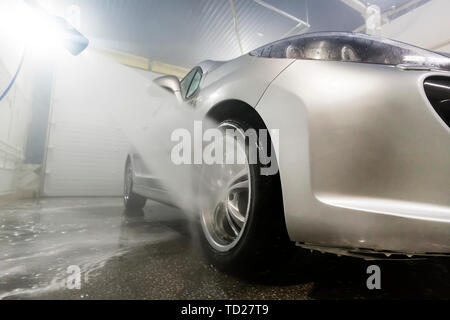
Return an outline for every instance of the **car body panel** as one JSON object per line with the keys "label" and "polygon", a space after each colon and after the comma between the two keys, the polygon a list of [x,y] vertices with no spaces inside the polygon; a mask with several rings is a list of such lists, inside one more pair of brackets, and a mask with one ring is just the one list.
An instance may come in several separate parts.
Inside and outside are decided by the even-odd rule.
{"label": "car body panel", "polygon": [[[244,55],[225,64],[221,64],[211,72],[206,72],[205,77],[202,82],[201,88],[196,105],[197,109],[205,114],[214,106],[223,101],[232,99],[242,101],[253,107],[255,107],[265,91],[273,80],[285,69],[296,60],[289,59],[271,59],[270,64],[266,63],[265,59],[257,59],[248,55]],[[241,76],[245,73],[245,77]]]}
{"label": "car body panel", "polygon": [[[275,79],[257,106],[257,110],[269,129],[280,129],[278,157],[286,222],[290,238],[294,241],[341,248],[365,248],[413,253],[438,252],[450,252],[450,130],[434,111],[424,93],[423,82],[426,77],[437,74],[432,72],[404,71],[391,66],[336,62],[298,60]],[[299,73],[308,77],[298,77]]]}

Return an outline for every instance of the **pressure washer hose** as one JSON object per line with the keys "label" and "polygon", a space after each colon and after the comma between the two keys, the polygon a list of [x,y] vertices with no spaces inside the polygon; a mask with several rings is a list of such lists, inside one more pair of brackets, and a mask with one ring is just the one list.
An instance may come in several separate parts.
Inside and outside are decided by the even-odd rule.
{"label": "pressure washer hose", "polygon": [[1,95],[0,97],[0,101],[4,100],[3,99],[8,93],[13,86],[22,68],[24,60],[25,54],[25,49],[24,52],[22,54],[19,65],[11,81],[5,90]]}

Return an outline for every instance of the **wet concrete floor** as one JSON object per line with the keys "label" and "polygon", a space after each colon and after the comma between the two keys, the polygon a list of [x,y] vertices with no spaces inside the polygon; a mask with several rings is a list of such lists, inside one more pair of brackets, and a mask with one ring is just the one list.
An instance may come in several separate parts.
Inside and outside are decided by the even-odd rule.
{"label": "wet concrete floor", "polygon": [[[391,261],[373,262],[318,253],[310,253],[300,249],[275,272],[258,280],[241,278],[222,273],[206,262],[187,218],[177,209],[149,201],[143,212],[130,214],[124,211],[121,200],[117,198],[62,198],[13,202],[0,207],[0,299],[310,299],[433,298],[450,299],[450,259],[435,259],[415,261]],[[367,266],[375,264],[381,267],[381,290],[367,290]],[[80,289],[75,288],[80,270]]]}

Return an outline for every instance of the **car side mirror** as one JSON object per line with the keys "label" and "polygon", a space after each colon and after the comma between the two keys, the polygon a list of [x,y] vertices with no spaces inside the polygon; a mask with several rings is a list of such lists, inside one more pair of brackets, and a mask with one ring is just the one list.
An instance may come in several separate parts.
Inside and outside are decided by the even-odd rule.
{"label": "car side mirror", "polygon": [[172,75],[168,75],[160,77],[159,77],[153,80],[157,85],[161,87],[174,94],[177,98],[181,100],[181,87],[180,82],[178,78]]}

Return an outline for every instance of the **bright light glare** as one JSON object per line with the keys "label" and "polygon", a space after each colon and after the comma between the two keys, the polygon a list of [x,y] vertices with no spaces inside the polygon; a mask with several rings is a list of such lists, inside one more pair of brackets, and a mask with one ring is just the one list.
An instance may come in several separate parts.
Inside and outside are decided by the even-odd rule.
{"label": "bright light glare", "polygon": [[24,4],[9,6],[1,10],[0,19],[0,28],[5,36],[10,40],[27,46],[34,54],[41,55],[48,57],[53,54],[62,50],[63,46],[64,35],[59,26],[47,16],[37,12]]}

